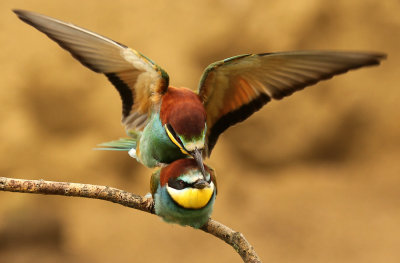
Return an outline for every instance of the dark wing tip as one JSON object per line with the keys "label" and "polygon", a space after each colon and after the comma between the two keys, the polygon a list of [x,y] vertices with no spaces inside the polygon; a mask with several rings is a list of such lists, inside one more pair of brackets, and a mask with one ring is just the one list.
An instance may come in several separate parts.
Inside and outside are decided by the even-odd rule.
{"label": "dark wing tip", "polygon": [[41,14],[25,10],[19,9],[12,9],[12,10],[18,17],[20,19],[26,23],[31,25],[35,27],[35,25],[32,21],[33,17],[35,16],[39,17],[44,15],[41,15]]}
{"label": "dark wing tip", "polygon": [[292,53],[293,54],[297,54],[302,53],[306,54],[315,53],[315,55],[326,54],[331,53],[329,54],[334,55],[345,56],[343,55],[355,56],[364,57],[365,61],[366,64],[370,64],[372,65],[376,64],[380,64],[381,60],[387,59],[387,54],[382,52],[368,51],[333,51],[325,50],[327,51],[321,50],[302,50],[302,51],[280,52],[271,52],[255,54],[258,56],[266,56],[281,55],[285,54],[288,55]]}
{"label": "dark wing tip", "polygon": [[376,54],[371,61],[371,64],[368,65],[378,65],[380,64],[382,60],[386,60],[387,58],[387,54],[383,53],[376,53]]}
{"label": "dark wing tip", "polygon": [[27,12],[27,11],[20,9],[12,9],[13,12],[18,15],[18,16],[23,14],[23,13]]}
{"label": "dark wing tip", "polygon": [[12,10],[18,17],[20,19],[26,23],[31,25],[33,26],[32,22],[31,21],[28,17],[28,15],[30,12],[25,10],[19,9],[12,9]]}
{"label": "dark wing tip", "polygon": [[380,60],[387,59],[387,54],[382,52],[360,52],[365,54],[367,55],[371,55],[369,56],[373,57],[379,62]]}
{"label": "dark wing tip", "polygon": [[[306,81],[293,86],[289,89],[285,90],[281,90],[278,92],[274,93],[272,97],[277,100],[279,100],[307,87],[315,84],[323,80],[327,80],[332,78],[337,75],[345,73],[351,70],[359,69],[359,68],[379,65],[381,61],[387,58],[387,54],[379,52],[355,52],[347,51],[343,52],[339,51],[296,51],[292,52],[280,52],[280,54],[285,53],[288,54],[292,53],[295,54],[303,53],[308,55],[312,53],[315,55],[328,55],[339,58],[348,59],[348,64],[344,63],[344,66],[333,71],[329,73],[322,74],[317,78]],[[268,53],[256,54],[262,56],[266,56],[279,54],[279,53]]]}
{"label": "dark wing tip", "polygon": [[378,65],[380,64],[382,60],[387,59],[387,54],[379,52],[360,52],[360,55],[365,55],[365,59],[366,59],[364,64],[360,66],[369,66]]}

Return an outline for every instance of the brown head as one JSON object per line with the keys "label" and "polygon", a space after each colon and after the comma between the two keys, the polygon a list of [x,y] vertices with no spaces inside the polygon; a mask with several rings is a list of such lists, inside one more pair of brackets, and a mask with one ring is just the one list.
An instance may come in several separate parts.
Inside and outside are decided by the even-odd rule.
{"label": "brown head", "polygon": [[204,179],[199,169],[195,160],[191,159],[180,159],[173,162],[167,166],[162,168],[160,174],[160,186],[166,189],[168,194],[175,203],[184,208],[193,209],[200,209],[207,205],[216,191],[216,182],[213,169],[206,166],[205,169],[208,173]]}
{"label": "brown head", "polygon": [[167,91],[163,96],[160,112],[160,118],[163,125],[170,124],[174,130],[178,135],[187,139],[200,136],[205,127],[206,116],[206,112],[199,96],[191,90],[184,88],[179,88],[169,87]]}
{"label": "brown head", "polygon": [[206,122],[206,112],[199,96],[191,90],[184,88],[179,88],[169,87],[166,93],[163,95],[160,110],[160,116],[161,122],[172,142],[184,153],[192,156],[196,160],[205,177],[205,173],[202,158],[202,152],[205,146]]}

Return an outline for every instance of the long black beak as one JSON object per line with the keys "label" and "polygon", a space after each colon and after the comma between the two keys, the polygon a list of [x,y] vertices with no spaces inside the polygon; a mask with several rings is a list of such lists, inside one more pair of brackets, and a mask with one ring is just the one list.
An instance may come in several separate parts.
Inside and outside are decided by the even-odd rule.
{"label": "long black beak", "polygon": [[195,148],[195,149],[191,154],[196,161],[198,166],[201,170],[201,172],[205,181],[207,181],[206,178],[206,174],[202,158],[202,153],[199,149]]}
{"label": "long black beak", "polygon": [[192,185],[197,189],[203,189],[210,186],[210,184],[206,181],[202,179],[199,180]]}

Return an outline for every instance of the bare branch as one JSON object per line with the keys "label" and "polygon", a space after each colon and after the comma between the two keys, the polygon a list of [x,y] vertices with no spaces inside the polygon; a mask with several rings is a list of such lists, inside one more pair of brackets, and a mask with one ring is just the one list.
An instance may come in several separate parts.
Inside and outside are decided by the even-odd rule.
{"label": "bare branch", "polygon": [[0,177],[0,191],[4,191],[26,193],[57,195],[89,198],[105,200],[154,214],[154,204],[152,199],[147,199],[137,195],[121,190],[112,187],[86,184],[63,182],[59,182],[39,180],[33,180],[19,179]]}
{"label": "bare branch", "polygon": [[[40,194],[57,195],[79,197],[98,199],[109,201],[146,212],[154,214],[154,203],[151,198],[147,198],[112,187],[87,184],[48,181],[40,180],[31,180],[0,177],[0,191]],[[237,232],[218,222],[211,219],[200,229],[213,235],[231,245],[242,258],[244,262],[261,262],[254,249],[241,233]]]}
{"label": "bare branch", "polygon": [[222,224],[214,220],[210,219],[209,220],[206,225],[201,228],[202,230],[215,236],[224,241],[228,244],[232,246],[235,250],[242,258],[244,262],[249,262],[254,263],[261,262],[252,245],[245,239],[244,235],[239,232],[237,232]]}

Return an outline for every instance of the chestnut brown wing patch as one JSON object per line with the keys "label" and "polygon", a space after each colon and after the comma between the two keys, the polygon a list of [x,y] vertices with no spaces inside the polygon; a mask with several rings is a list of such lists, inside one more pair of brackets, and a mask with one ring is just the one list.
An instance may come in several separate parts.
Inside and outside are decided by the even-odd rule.
{"label": "chestnut brown wing patch", "polygon": [[296,52],[267,53],[255,55],[241,55],[214,63],[207,67],[200,81],[198,93],[202,100],[207,113],[207,124],[208,130],[206,135],[208,150],[207,155],[209,156],[220,134],[233,125],[246,119],[272,99],[278,100],[290,95],[294,92],[323,80],[356,68],[378,64],[386,57],[383,53],[354,52],[317,51],[300,51]]}

